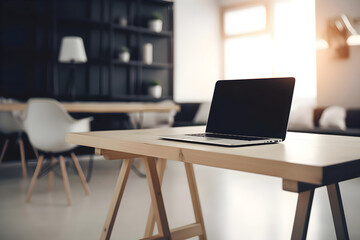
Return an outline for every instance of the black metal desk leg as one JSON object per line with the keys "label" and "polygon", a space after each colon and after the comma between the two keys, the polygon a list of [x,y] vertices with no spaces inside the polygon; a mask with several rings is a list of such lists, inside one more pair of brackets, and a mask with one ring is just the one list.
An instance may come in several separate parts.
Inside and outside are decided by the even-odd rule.
{"label": "black metal desk leg", "polygon": [[299,193],[297,207],[295,217],[292,234],[291,239],[294,240],[305,240],[306,238],[308,227],[310,215],[313,199],[314,193],[314,189],[311,190]]}
{"label": "black metal desk leg", "polygon": [[341,239],[348,240],[349,238],[345,217],[342,201],[338,182],[334,184],[328,185],[327,188],[330,204],[333,217],[333,220],[335,227],[337,238],[337,239]]}

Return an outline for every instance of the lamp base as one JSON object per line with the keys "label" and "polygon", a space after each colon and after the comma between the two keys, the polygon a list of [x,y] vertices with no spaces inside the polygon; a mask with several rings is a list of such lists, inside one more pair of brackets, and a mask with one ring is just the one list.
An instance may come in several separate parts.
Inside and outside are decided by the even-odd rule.
{"label": "lamp base", "polygon": [[76,93],[75,78],[75,65],[74,61],[71,62],[69,78],[67,82],[66,88],[68,92],[67,93],[68,96],[70,96],[71,100],[74,101],[76,97]]}

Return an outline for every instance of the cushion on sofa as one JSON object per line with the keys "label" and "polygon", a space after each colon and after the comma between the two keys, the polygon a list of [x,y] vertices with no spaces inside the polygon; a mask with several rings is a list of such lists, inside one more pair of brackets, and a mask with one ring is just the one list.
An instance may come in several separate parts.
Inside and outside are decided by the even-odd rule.
{"label": "cushion on sofa", "polygon": [[346,112],[345,108],[338,106],[332,106],[327,108],[326,108],[322,114],[319,121],[319,124],[321,128],[332,128],[344,130],[346,129],[346,124],[345,120],[346,118]]}
{"label": "cushion on sofa", "polygon": [[211,105],[211,103],[209,102],[203,102],[205,103],[201,103],[197,112],[195,115],[194,120],[193,120],[195,124],[204,124],[204,126],[207,122]]}
{"label": "cushion on sofa", "polygon": [[289,120],[288,124],[288,128],[292,129],[294,128],[298,129],[299,128],[306,129],[310,129],[314,128],[314,120],[313,122],[314,116],[313,117],[314,112],[314,108],[310,105],[293,105],[290,112]]}
{"label": "cushion on sofa", "polygon": [[[341,129],[340,127],[336,128],[324,127],[325,126],[323,123],[323,127],[320,127],[320,120],[322,117],[322,115],[327,108],[328,107],[318,107],[314,109],[313,120],[314,118],[314,128],[308,129],[310,128],[292,127],[287,128],[289,131],[298,132],[312,133],[321,134],[344,135],[349,136],[355,136],[360,137],[360,109],[346,109],[345,119],[345,123],[346,129]],[[338,118],[338,126],[341,121],[340,125],[343,124],[343,116],[341,116],[340,121]],[[324,119],[329,118],[328,116]]]}

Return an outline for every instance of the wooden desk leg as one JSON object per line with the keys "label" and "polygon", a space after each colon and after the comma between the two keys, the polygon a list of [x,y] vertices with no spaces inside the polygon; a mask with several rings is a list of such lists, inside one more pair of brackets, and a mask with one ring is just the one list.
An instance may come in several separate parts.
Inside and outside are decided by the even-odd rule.
{"label": "wooden desk leg", "polygon": [[108,212],[106,220],[103,229],[100,239],[104,240],[105,239],[110,239],[110,238],[115,221],[120,204],[122,196],[124,192],[126,184],[129,174],[133,160],[134,159],[124,159],[121,168],[116,185],[114,192]]}
{"label": "wooden desk leg", "polygon": [[[147,223],[144,235],[145,238],[150,237],[154,234],[153,233],[155,225],[155,215],[154,210],[151,203],[150,207]],[[160,186],[162,183],[162,182],[167,161],[168,160],[160,158],[157,160],[157,164],[156,166],[159,178]]]}
{"label": "wooden desk leg", "polygon": [[171,236],[169,228],[165,209],[159,180],[155,164],[155,158],[151,157],[147,157],[149,158],[144,159],[144,164],[150,192],[152,201],[152,206],[154,209],[155,213],[155,217],[157,224],[159,234],[163,236],[163,239],[171,239]]}
{"label": "wooden desk leg", "polygon": [[205,240],[207,239],[206,234],[204,222],[201,208],[199,195],[196,182],[193,164],[189,163],[184,163],[185,165],[186,172],[192,201],[195,217],[196,223],[198,223],[201,225],[203,234],[199,236],[199,240]]}
{"label": "wooden desk leg", "polygon": [[295,217],[292,234],[291,239],[294,240],[305,240],[306,238],[308,227],[310,215],[313,199],[314,193],[314,189],[313,189],[299,193],[298,198],[297,207]]}
{"label": "wooden desk leg", "polygon": [[332,213],[337,237],[337,239],[341,239],[348,240],[349,238],[348,231],[346,223],[344,211],[342,201],[339,187],[338,182],[334,184],[328,185],[327,188]]}

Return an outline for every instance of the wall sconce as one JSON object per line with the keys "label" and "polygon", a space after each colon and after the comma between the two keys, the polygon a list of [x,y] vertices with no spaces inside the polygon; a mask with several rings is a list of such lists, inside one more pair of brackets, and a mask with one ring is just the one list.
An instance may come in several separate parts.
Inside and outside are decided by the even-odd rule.
{"label": "wall sconce", "polygon": [[341,58],[348,58],[350,53],[349,52],[349,46],[360,46],[360,36],[356,29],[352,26],[360,22],[360,18],[354,19],[349,20],[349,19],[345,14],[341,14],[341,15],[333,19],[328,20],[325,35],[325,39],[321,39],[317,40],[317,49],[321,49],[334,48],[338,57]]}

